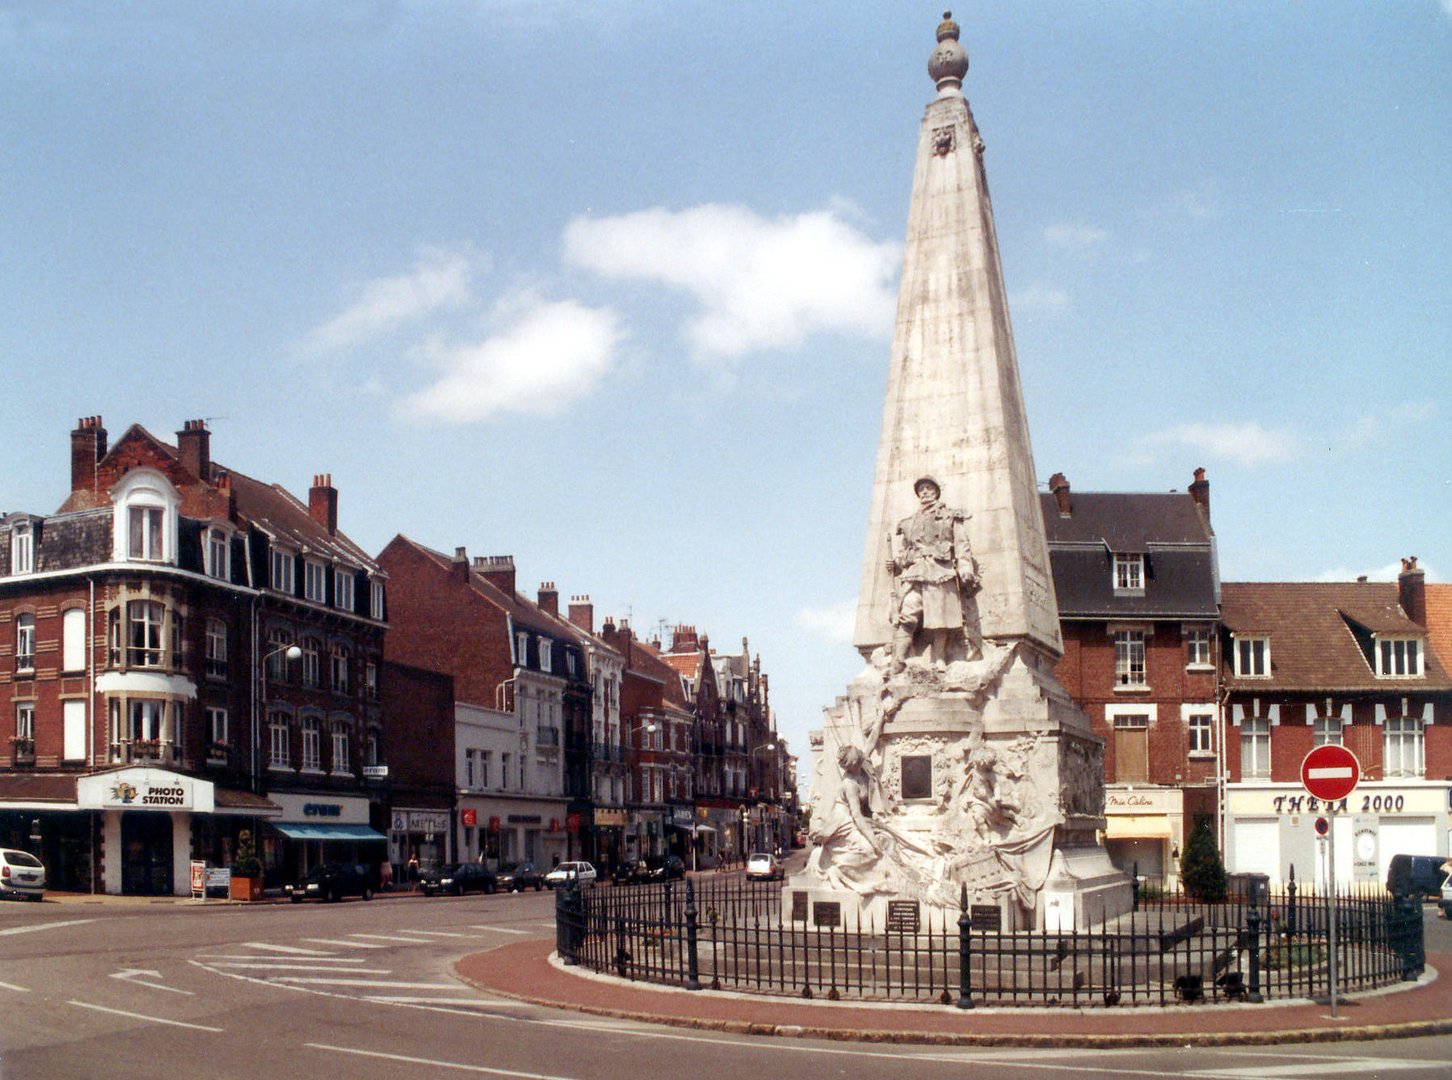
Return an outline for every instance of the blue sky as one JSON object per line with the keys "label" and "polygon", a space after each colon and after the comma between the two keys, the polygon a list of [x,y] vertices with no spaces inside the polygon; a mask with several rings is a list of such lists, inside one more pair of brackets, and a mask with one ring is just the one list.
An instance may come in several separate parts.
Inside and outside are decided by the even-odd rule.
{"label": "blue sky", "polygon": [[[695,624],[724,649],[747,637],[770,673],[779,722],[796,749],[859,665],[850,640],[918,122],[933,91],[925,69],[941,7],[855,3],[447,2],[422,3],[0,3],[0,344],[7,372],[0,510],[52,511],[66,497],[69,431],[78,417],[101,413],[114,438],[134,421],[169,439],[187,418],[210,417],[216,460],[304,495],[313,473],[332,472],[344,530],[375,552],[399,531],[442,550],[515,555],[522,586],[549,580],[648,633],[659,621]],[[1040,480],[1063,470],[1077,490],[1183,490],[1198,465],[1208,469],[1223,578],[1305,580],[1391,574],[1400,555],[1417,554],[1434,581],[1452,575],[1452,94],[1452,8],[1446,3],[1126,3],[979,3],[957,12],[972,65],[964,86],[982,132]]]}

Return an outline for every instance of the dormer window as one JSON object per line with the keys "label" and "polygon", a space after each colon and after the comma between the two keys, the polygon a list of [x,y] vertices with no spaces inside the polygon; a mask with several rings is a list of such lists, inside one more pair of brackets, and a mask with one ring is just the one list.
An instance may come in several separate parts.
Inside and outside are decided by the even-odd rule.
{"label": "dormer window", "polygon": [[11,574],[28,574],[34,571],[34,540],[32,528],[29,524],[16,526],[12,532],[11,551]]}
{"label": "dormer window", "polygon": [[552,672],[552,642],[545,638],[541,637],[539,643],[539,663],[541,671]]}
{"label": "dormer window", "polygon": [[370,613],[373,620],[383,621],[385,616],[385,587],[383,581],[373,580],[370,583]]}
{"label": "dormer window", "polygon": [[1142,594],[1144,590],[1144,554],[1116,554],[1114,556],[1114,591],[1118,594]]}
{"label": "dormer window", "polygon": [[114,508],[113,531],[113,557],[119,560],[161,562],[175,562],[178,495],[168,481],[159,472],[143,468],[127,473],[113,491]]}
{"label": "dormer window", "polygon": [[1246,637],[1234,636],[1234,654],[1235,676],[1245,678],[1268,678],[1271,673],[1269,657],[1269,641],[1267,637]]}
{"label": "dormer window", "polygon": [[528,667],[528,635],[523,632],[516,633],[516,664],[521,667]]}
{"label": "dormer window", "polygon": [[230,539],[223,529],[213,527],[205,532],[205,568],[208,576],[222,580],[230,580]]}
{"label": "dormer window", "polygon": [[271,551],[270,564],[270,582],[272,589],[292,596],[295,592],[294,577],[294,555],[287,550],[274,547]]}
{"label": "dormer window", "polygon": [[334,590],[335,606],[341,610],[352,612],[354,608],[354,579],[352,571],[340,568],[335,571],[334,578]]}
{"label": "dormer window", "polygon": [[1392,638],[1378,637],[1375,642],[1376,671],[1377,677],[1390,678],[1420,677],[1423,673],[1421,642],[1419,638]]}
{"label": "dormer window", "polygon": [[305,588],[304,595],[307,600],[319,603],[324,603],[326,599],[326,568],[323,563],[310,559],[305,561]]}

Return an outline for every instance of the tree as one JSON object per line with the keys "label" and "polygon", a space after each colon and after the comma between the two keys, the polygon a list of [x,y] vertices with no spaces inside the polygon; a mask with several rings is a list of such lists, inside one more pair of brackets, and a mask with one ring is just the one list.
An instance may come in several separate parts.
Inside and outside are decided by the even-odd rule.
{"label": "tree", "polygon": [[1185,893],[1192,899],[1210,902],[1224,901],[1226,894],[1227,880],[1225,868],[1212,831],[1210,818],[1202,816],[1195,826],[1187,843],[1181,860],[1180,875]]}

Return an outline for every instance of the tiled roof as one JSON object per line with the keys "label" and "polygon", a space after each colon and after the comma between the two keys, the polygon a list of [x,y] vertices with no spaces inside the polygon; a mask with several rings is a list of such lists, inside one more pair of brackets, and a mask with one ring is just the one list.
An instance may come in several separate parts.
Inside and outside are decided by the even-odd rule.
{"label": "tiled roof", "polygon": [[1444,667],[1452,666],[1452,584],[1427,584],[1425,588],[1427,627],[1429,643]]}
{"label": "tiled roof", "polygon": [[682,709],[689,709],[681,681],[681,673],[675,664],[671,663],[671,654],[664,654],[654,647],[638,639],[634,639],[630,652],[630,670],[638,672],[663,683],[664,687],[663,698],[666,703]]}
{"label": "tiled roof", "polygon": [[667,652],[658,654],[662,660],[681,676],[692,679],[697,678],[700,669],[702,654],[698,652],[684,653],[675,653]]}
{"label": "tiled roof", "polygon": [[1224,681],[1233,689],[1269,688],[1302,691],[1366,691],[1394,693],[1412,690],[1442,690],[1452,688],[1452,680],[1435,654],[1428,653],[1422,678],[1377,678],[1365,651],[1371,633],[1421,634],[1424,629],[1407,617],[1398,604],[1398,586],[1394,583],[1225,582],[1222,586],[1221,620],[1226,632],[1270,637],[1271,678],[1236,678],[1233,673],[1233,656],[1226,648]]}

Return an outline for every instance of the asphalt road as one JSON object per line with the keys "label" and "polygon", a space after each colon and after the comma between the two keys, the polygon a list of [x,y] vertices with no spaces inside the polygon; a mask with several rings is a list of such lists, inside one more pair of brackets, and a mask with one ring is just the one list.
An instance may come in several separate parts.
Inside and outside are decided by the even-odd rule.
{"label": "asphalt road", "polygon": [[[454,979],[450,968],[458,956],[553,931],[552,895],[532,894],[483,897],[354,901],[331,905],[229,905],[115,900],[0,905],[0,1080],[182,1077],[320,1078],[546,1077],[561,1080],[718,1076],[895,1078],[1165,1076],[1246,1078],[1452,1076],[1452,1038],[1258,1048],[1122,1051],[971,1049],[832,1043],[713,1034],[548,1010],[483,994]],[[1452,952],[1452,924],[1428,917],[1428,946]]]}

